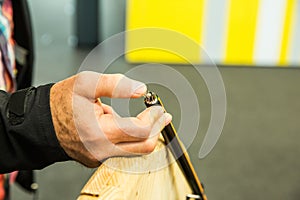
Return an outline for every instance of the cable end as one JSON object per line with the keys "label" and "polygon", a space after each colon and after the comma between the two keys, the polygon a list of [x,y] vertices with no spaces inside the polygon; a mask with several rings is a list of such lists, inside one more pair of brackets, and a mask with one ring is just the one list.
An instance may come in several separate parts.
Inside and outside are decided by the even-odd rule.
{"label": "cable end", "polygon": [[154,105],[159,104],[158,100],[158,96],[153,92],[147,92],[144,96],[144,102],[148,107]]}

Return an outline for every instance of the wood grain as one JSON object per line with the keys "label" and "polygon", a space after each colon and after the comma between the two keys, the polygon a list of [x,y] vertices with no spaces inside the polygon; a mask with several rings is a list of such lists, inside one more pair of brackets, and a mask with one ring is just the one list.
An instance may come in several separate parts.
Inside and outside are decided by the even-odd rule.
{"label": "wood grain", "polygon": [[184,200],[187,194],[191,194],[191,190],[182,173],[170,153],[165,146],[162,140],[159,140],[158,144],[154,152],[148,155],[133,157],[117,157],[106,160],[97,170],[89,180],[82,190],[80,195],[77,200]]}

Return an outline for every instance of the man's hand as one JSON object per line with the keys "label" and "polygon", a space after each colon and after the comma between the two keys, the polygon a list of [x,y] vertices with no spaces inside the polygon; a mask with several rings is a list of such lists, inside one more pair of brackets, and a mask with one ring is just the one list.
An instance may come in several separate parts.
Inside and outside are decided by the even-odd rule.
{"label": "man's hand", "polygon": [[130,79],[120,74],[106,75],[93,72],[81,72],[75,76],[55,84],[51,89],[50,96],[50,105],[53,122],[57,137],[61,145],[67,154],[75,160],[89,167],[98,167],[101,160],[114,156],[139,155],[152,152],[155,148],[160,131],[171,121],[171,115],[163,112],[162,108],[158,106],[147,108],[136,117],[123,118],[117,115],[110,106],[104,104],[97,98],[101,97],[122,98],[138,98],[145,94],[147,89],[145,84]]}

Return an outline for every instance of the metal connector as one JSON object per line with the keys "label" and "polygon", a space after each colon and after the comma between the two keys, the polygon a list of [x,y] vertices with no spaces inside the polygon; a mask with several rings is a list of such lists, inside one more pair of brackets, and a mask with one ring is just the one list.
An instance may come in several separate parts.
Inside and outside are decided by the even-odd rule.
{"label": "metal connector", "polygon": [[147,107],[152,106],[158,104],[159,104],[158,97],[154,92],[148,92],[148,93],[144,95],[144,102]]}

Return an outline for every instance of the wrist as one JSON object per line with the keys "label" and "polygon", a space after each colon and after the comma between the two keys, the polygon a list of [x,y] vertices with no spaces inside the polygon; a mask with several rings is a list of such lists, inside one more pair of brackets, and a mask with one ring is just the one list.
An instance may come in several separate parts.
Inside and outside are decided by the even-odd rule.
{"label": "wrist", "polygon": [[73,97],[73,93],[72,89],[74,84],[74,78],[71,78],[64,81],[57,83],[51,88],[50,93],[50,106],[53,124],[55,130],[56,136],[61,146],[70,157],[76,161],[77,161],[88,167],[95,167],[99,166],[99,161],[94,158],[85,147],[81,141],[76,129],[73,113],[73,107],[72,103]]}

